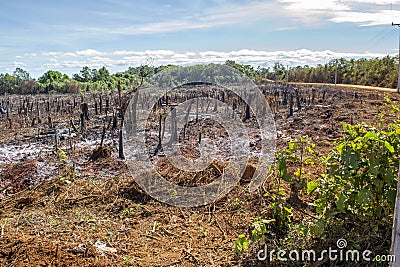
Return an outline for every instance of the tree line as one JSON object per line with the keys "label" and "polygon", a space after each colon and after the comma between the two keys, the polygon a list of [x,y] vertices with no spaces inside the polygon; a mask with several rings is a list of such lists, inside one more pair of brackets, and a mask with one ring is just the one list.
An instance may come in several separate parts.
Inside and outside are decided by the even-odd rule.
{"label": "tree line", "polygon": [[[343,58],[332,60],[325,64],[320,64],[316,66],[308,66],[286,67],[277,61],[272,68],[254,67],[250,65],[236,63],[235,61],[228,60],[224,63],[240,71],[255,81],[261,81],[267,79],[278,81],[322,83],[334,83],[336,78],[336,83],[376,86],[392,88],[397,88],[398,62],[398,57],[386,56],[385,57],[368,59],[364,58],[358,59],[345,59]],[[133,88],[143,82],[143,79],[153,75],[167,68],[177,67],[173,65],[164,65],[156,67],[145,65],[135,67],[130,67],[125,71],[111,74],[107,68],[103,67],[99,69],[92,69],[86,66],[71,77],[58,71],[53,70],[49,70],[37,79],[32,78],[29,73],[21,68],[16,68],[12,74],[0,74],[0,94],[76,93],[95,91],[111,91],[115,90],[119,87],[123,90]]]}
{"label": "tree line", "polygon": [[348,59],[342,58],[332,60],[325,64],[319,64],[315,66],[309,66],[285,67],[282,63],[276,62],[272,68],[261,68],[263,67],[254,68],[250,65],[242,65],[228,59],[225,64],[232,66],[245,74],[252,79],[256,81],[267,79],[283,82],[329,83],[335,83],[335,79],[337,84],[348,84],[396,88],[398,81],[398,57],[388,56],[381,58],[376,58],[368,59],[364,58],[356,59]]}
{"label": "tree line", "polygon": [[395,88],[397,87],[398,71],[398,57],[386,56],[382,58],[364,59],[366,58],[356,59],[346,59],[342,58],[333,60],[323,65],[318,65],[314,67],[305,66],[301,67],[290,68],[288,77],[289,81],[302,82],[329,83],[335,83],[335,77],[338,84],[351,84]]}

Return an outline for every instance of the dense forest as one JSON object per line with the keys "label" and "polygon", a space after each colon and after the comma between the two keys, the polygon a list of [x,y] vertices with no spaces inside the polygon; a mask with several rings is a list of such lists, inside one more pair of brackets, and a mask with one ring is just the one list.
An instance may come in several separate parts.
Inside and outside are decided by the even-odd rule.
{"label": "dense forest", "polygon": [[[342,59],[333,60],[323,65],[322,64],[312,67],[307,65],[287,68],[282,64],[278,62],[271,68],[254,67],[250,65],[239,64],[230,60],[226,61],[225,64],[234,67],[256,81],[267,79],[279,81],[323,83],[334,83],[336,74],[336,82],[344,84],[353,84],[396,88],[397,84],[398,61],[397,57],[387,56],[386,57],[369,59],[364,58],[358,59]],[[157,67],[145,65],[136,67],[129,67],[126,71],[113,74],[105,67],[98,69],[91,69],[86,66],[71,77],[58,71],[53,70],[49,70],[37,79],[32,78],[29,72],[20,68],[16,68],[12,74],[0,74],[0,94],[26,94],[49,93],[76,93],[92,91],[109,91],[116,90],[119,84],[123,90],[134,87],[139,84],[143,78],[148,77],[166,68],[175,67],[172,65],[165,65]]]}

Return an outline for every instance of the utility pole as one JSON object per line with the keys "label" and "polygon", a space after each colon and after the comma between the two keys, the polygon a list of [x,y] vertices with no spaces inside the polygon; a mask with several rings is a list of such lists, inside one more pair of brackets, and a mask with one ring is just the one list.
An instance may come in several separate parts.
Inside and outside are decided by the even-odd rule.
{"label": "utility pole", "polygon": [[337,67],[335,70],[335,88],[337,84]]}
{"label": "utility pole", "polygon": [[[399,33],[399,47],[398,62],[398,79],[397,92],[400,93],[400,30]],[[392,26],[396,26],[400,27],[400,24],[398,23],[393,23],[392,21]]]}
{"label": "utility pole", "polygon": [[334,79],[335,87],[336,89],[337,81],[337,73],[338,75],[337,70],[338,66],[337,59],[335,61],[335,74]]}
{"label": "utility pole", "polygon": [[[400,231],[400,223],[399,219],[400,209],[400,184],[398,181],[397,187],[397,191],[395,204],[394,215],[392,231],[391,246],[390,253],[395,256],[397,260],[400,256],[400,241],[399,237]],[[399,265],[394,262],[392,262],[389,266],[394,267]],[[398,173],[398,177],[400,178],[400,170]]]}

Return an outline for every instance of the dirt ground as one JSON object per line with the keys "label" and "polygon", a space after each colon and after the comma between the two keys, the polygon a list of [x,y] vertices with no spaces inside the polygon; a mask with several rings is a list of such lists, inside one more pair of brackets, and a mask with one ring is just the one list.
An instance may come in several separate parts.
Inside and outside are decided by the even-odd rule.
{"label": "dirt ground", "polygon": [[[242,261],[233,248],[233,243],[239,235],[250,231],[253,218],[266,214],[268,204],[263,194],[276,187],[276,177],[269,175],[264,184],[255,194],[247,191],[248,182],[245,178],[229,194],[210,205],[194,208],[183,208],[168,206],[153,199],[143,192],[135,182],[135,176],[131,175],[124,161],[118,158],[116,133],[108,133],[105,144],[109,150],[102,158],[90,160],[94,149],[98,147],[101,121],[92,120],[88,126],[96,137],[93,142],[86,142],[77,136],[76,141],[82,141],[72,150],[67,150],[65,157],[56,151],[51,138],[37,139],[38,128],[30,127],[7,128],[7,121],[3,117],[0,124],[0,148],[4,151],[14,146],[31,145],[34,152],[21,155],[16,152],[12,154],[14,161],[4,159],[0,165],[0,266],[238,266]],[[339,89],[329,88],[326,101],[305,107],[287,119],[287,108],[279,108],[275,114],[278,139],[276,144],[281,150],[290,139],[308,135],[316,145],[316,151],[325,156],[332,147],[332,142],[342,136],[341,122],[364,123],[374,126],[379,122],[378,113],[391,108],[385,105],[384,92],[343,88]],[[208,182],[221,171],[217,166],[208,173],[209,178],[199,175],[193,182],[198,185]],[[167,165],[159,164],[159,172],[171,176],[175,172]],[[39,141],[50,148],[37,155],[35,146]],[[397,103],[400,99],[396,93],[388,92],[389,98]],[[64,125],[66,117],[60,117],[54,124]],[[301,219],[304,213],[295,211],[296,219]],[[175,182],[185,183],[181,176]],[[69,147],[66,141],[59,146]],[[290,193],[290,186],[282,184],[286,188]],[[391,114],[384,118],[389,121]]]}

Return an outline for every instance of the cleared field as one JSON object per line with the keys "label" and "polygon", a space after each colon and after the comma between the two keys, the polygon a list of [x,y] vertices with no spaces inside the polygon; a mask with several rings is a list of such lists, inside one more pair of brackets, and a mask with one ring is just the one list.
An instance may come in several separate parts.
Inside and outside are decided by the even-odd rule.
{"label": "cleared field", "polygon": [[[215,203],[196,208],[185,208],[173,207],[160,203],[143,192],[135,182],[135,174],[130,173],[124,160],[118,157],[119,129],[121,124],[120,101],[117,93],[95,93],[82,95],[5,96],[0,98],[4,113],[0,117],[0,223],[1,227],[0,244],[0,265],[5,266],[233,266],[241,263],[253,266],[262,265],[253,257],[244,258],[234,253],[233,244],[240,234],[249,232],[253,219],[268,212],[268,201],[262,195],[278,187],[276,174],[268,175],[262,187],[255,193],[249,193],[247,188],[254,169],[254,162],[249,162],[245,174],[234,189]],[[316,144],[315,151],[325,156],[333,146],[333,141],[343,136],[341,121],[353,124],[364,122],[375,127],[379,122],[378,114],[391,108],[385,105],[385,93],[396,104],[400,97],[391,90],[368,90],[347,86],[334,88],[330,85],[300,84],[293,86],[266,82],[258,85],[263,91],[273,113],[277,131],[277,147],[282,150],[290,139],[307,136]],[[207,171],[193,175],[174,169],[160,153],[154,156],[154,164],[160,174],[177,184],[193,185],[206,184],[222,173],[229,160],[222,157],[215,161]],[[213,138],[223,146],[225,131],[217,124],[202,119],[189,123],[185,136],[179,135],[183,153],[189,158],[197,158],[199,135],[206,127],[208,135],[202,138]],[[183,100],[185,94],[178,91],[163,99],[157,109],[168,111],[175,104]],[[159,121],[154,117],[149,126],[156,134],[149,136],[149,152],[157,147]],[[231,105],[237,105],[235,112],[240,117],[245,116],[246,106],[231,97],[224,97],[223,101]],[[307,215],[301,205],[293,210],[293,220],[300,220]],[[257,152],[257,133],[253,133],[251,148]],[[305,193],[301,191],[300,198],[303,204],[311,201]],[[289,196],[292,189],[289,184],[281,183]],[[310,171],[317,175],[321,170],[316,168]],[[389,120],[396,116],[388,114],[384,119]],[[251,124],[256,122],[251,118],[244,123]],[[387,248],[387,241],[383,241],[382,247]]]}

